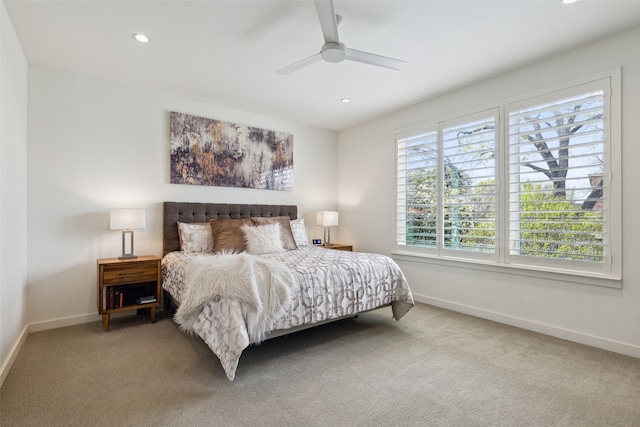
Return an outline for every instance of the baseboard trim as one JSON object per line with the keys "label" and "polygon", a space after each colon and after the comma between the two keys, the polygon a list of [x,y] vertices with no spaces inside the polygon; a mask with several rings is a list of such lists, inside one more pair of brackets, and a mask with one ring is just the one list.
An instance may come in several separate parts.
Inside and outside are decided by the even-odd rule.
{"label": "baseboard trim", "polygon": [[25,342],[29,332],[29,326],[25,325],[21,333],[19,338],[11,350],[8,358],[3,365],[0,371],[0,388],[1,388],[13,365],[21,349]]}
{"label": "baseboard trim", "polygon": [[547,335],[625,355],[640,358],[640,347],[629,344],[570,330],[551,325],[519,318],[445,300],[414,294],[414,301],[443,308],[481,318]]}
{"label": "baseboard trim", "polygon": [[101,320],[101,316],[98,314],[88,314],[84,315],[81,315],[44,321],[31,323],[29,326],[29,333],[36,332],[64,327],[93,322]]}
{"label": "baseboard trim", "polygon": [[[102,321],[102,316],[97,313],[89,314],[67,317],[32,323],[29,326],[29,333],[70,326],[100,321]],[[122,317],[132,316],[136,315],[136,310],[125,311],[111,314],[111,319],[116,319]]]}

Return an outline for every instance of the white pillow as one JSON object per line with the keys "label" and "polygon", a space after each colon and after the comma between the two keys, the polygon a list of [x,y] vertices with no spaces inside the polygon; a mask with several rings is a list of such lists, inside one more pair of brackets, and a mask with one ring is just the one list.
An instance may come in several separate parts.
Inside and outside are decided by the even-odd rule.
{"label": "white pillow", "polygon": [[213,239],[211,227],[209,223],[184,223],[178,222],[178,229],[180,240],[180,247],[182,252],[199,253],[213,253]]}
{"label": "white pillow", "polygon": [[304,219],[296,219],[290,221],[291,228],[293,235],[295,241],[297,246],[308,246],[309,242],[304,221]]}
{"label": "white pillow", "polygon": [[244,234],[244,238],[247,246],[247,252],[256,255],[280,252],[286,252],[281,237],[281,228],[279,223],[272,223],[259,226],[253,226],[243,225],[241,228]]}

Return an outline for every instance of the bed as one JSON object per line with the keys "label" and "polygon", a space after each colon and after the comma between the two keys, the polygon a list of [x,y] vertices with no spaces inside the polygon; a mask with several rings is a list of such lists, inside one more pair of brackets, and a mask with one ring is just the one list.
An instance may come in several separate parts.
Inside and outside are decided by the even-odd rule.
{"label": "bed", "polygon": [[403,273],[392,259],[383,255],[327,249],[309,244],[303,219],[297,219],[297,207],[289,205],[267,205],[165,202],[163,209],[163,243],[162,280],[166,307],[168,301],[177,307],[174,318],[184,333],[198,335],[217,356],[229,380],[233,381],[242,350],[267,339],[383,307],[391,306],[393,318],[400,320],[414,305],[412,294]]}

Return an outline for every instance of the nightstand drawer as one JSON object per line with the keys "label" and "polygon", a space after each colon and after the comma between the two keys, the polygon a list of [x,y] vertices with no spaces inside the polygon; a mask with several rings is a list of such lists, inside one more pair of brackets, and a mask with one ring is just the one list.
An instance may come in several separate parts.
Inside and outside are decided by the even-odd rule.
{"label": "nightstand drawer", "polygon": [[108,285],[130,283],[135,283],[151,281],[156,281],[158,278],[158,266],[157,262],[140,262],[133,264],[121,264],[105,265],[103,272],[103,284]]}

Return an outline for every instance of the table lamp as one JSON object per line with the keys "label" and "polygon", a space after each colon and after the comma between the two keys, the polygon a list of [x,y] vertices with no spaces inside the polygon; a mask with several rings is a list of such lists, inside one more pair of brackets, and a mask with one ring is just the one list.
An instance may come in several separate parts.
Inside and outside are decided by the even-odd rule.
{"label": "table lamp", "polygon": [[318,211],[316,217],[316,224],[324,227],[324,245],[329,246],[332,244],[330,240],[330,227],[334,226],[338,226],[339,213],[335,211]]}

